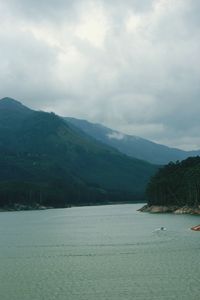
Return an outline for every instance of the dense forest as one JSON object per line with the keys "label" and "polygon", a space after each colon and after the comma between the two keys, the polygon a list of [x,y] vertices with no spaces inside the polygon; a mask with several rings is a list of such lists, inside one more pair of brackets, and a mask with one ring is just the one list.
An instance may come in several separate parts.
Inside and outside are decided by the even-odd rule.
{"label": "dense forest", "polygon": [[149,163],[139,160],[127,157],[116,150],[95,140],[79,130],[71,128],[63,119],[53,113],[47,113],[39,111],[34,111],[24,106],[19,102],[9,98],[0,100],[0,207],[15,207],[21,205],[33,207],[42,206],[63,207],[73,205],[79,205],[116,202],[136,202],[144,199],[144,193],[146,185],[149,179],[156,171],[158,167]]}
{"label": "dense forest", "polygon": [[180,162],[178,161],[175,163],[170,162],[169,164],[159,170],[152,178],[149,183],[147,187],[146,193],[148,198],[148,202],[149,206],[154,205],[169,205],[182,206],[187,205],[193,207],[197,207],[200,203],[200,157],[198,156],[196,157],[190,157]]}

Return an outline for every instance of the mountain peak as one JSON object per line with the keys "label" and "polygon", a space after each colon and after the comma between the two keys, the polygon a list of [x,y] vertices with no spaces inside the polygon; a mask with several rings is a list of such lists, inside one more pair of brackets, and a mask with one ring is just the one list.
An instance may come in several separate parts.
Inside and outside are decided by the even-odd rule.
{"label": "mountain peak", "polygon": [[22,104],[22,103],[12,98],[8,97],[3,97],[5,98],[0,99],[0,109],[13,110],[29,111],[32,109],[30,109]]}
{"label": "mountain peak", "polygon": [[0,99],[1,102],[7,103],[18,104],[22,105],[22,103],[10,97],[2,97],[4,98]]}

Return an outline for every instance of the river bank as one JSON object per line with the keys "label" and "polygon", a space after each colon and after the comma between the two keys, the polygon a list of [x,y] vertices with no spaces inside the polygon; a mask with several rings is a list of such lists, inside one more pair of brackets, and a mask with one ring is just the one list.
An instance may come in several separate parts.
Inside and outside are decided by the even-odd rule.
{"label": "river bank", "polygon": [[128,201],[122,202],[124,201],[116,202],[109,201],[107,202],[98,202],[92,203],[94,202],[89,203],[89,202],[74,204],[66,204],[66,205],[62,207],[54,206],[56,207],[51,206],[47,206],[41,205],[37,203],[30,205],[21,204],[17,203],[12,206],[8,206],[0,207],[0,212],[19,211],[23,211],[40,210],[55,209],[59,208],[60,209],[76,207],[98,206],[103,206],[108,205],[106,206],[113,205],[123,205],[134,204],[143,203],[140,201],[141,202],[133,201],[135,202]]}
{"label": "river bank", "polygon": [[157,213],[166,213],[183,214],[200,215],[200,206],[196,207],[182,206],[183,207],[177,206],[162,206],[156,205],[148,206],[150,205],[145,205],[138,210],[138,211],[142,212]]}
{"label": "river bank", "polygon": [[38,204],[32,205],[16,204],[13,206],[8,206],[0,208],[0,212],[19,211],[23,211],[38,210],[42,210],[51,209],[54,207],[47,206],[43,206]]}

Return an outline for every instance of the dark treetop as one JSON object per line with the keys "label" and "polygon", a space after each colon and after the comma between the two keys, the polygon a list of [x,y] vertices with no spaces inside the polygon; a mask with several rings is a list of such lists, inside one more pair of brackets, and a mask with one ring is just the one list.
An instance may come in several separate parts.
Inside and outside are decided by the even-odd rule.
{"label": "dark treetop", "polygon": [[150,181],[147,188],[148,204],[151,205],[169,205],[182,206],[186,205],[196,207],[200,204],[200,157],[198,156],[196,157],[191,157],[187,159],[180,162],[172,163],[172,162],[167,165],[159,170],[156,174]]}

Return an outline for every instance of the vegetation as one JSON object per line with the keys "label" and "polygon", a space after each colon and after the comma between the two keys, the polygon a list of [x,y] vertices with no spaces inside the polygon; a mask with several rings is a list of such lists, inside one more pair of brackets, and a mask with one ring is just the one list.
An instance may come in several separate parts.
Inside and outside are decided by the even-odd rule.
{"label": "vegetation", "polygon": [[144,193],[145,187],[149,179],[155,172],[157,167],[146,162],[130,158],[120,153],[116,150],[99,142],[83,133],[71,127],[62,119],[54,114],[34,111],[24,106],[20,103],[12,99],[7,98],[0,101],[0,207],[14,207],[18,204],[29,205],[33,207],[38,205],[45,206],[62,207],[70,205],[80,205],[96,203],[121,202],[135,202],[144,199]]}
{"label": "vegetation", "polygon": [[148,205],[171,205],[182,206],[186,205],[195,207],[200,205],[200,157],[198,156],[196,157],[191,157],[187,159],[180,162],[172,163],[172,162],[167,165],[159,170],[156,174],[150,181],[147,188]]}

